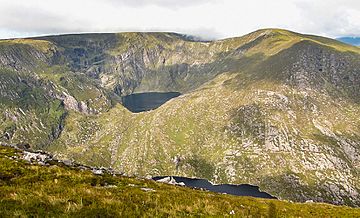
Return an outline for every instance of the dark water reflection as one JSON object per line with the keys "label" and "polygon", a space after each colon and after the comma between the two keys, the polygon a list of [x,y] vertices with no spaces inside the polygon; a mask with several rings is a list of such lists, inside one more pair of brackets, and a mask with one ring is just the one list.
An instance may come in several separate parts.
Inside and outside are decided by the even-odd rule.
{"label": "dark water reflection", "polygon": [[[186,186],[190,187],[201,188],[214,192],[223,193],[240,196],[248,196],[262,198],[275,199],[277,198],[265,192],[260,191],[258,186],[249,185],[247,184],[235,185],[225,184],[217,185],[213,185],[208,181],[204,179],[195,179],[183,177],[177,177],[175,176],[173,177],[178,183],[183,182]],[[160,177],[155,177],[152,179],[157,180],[165,178],[165,176],[158,176]]]}
{"label": "dark water reflection", "polygon": [[135,113],[152,110],[157,108],[159,107],[166,102],[173,98],[177,97],[182,94],[178,92],[148,92],[146,93],[137,93],[122,97],[122,101],[124,106],[131,111]]}

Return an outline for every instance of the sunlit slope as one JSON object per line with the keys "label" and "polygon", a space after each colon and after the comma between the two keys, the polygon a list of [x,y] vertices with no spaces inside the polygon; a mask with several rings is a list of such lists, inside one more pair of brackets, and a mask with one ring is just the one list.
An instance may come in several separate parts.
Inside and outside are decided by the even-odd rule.
{"label": "sunlit slope", "polygon": [[[26,61],[17,72],[26,72],[24,76],[35,75],[35,80],[44,82],[40,86],[55,84],[44,93],[53,93],[46,102],[59,100],[66,116],[62,117],[58,136],[49,139],[50,143],[42,147],[65,159],[72,159],[91,165],[112,167],[129,175],[151,176],[160,175],[194,176],[208,179],[217,183],[249,183],[259,185],[261,189],[281,198],[303,201],[312,200],[359,206],[359,185],[360,110],[359,106],[360,76],[360,49],[326,38],[300,34],[280,29],[267,29],[254,32],[242,37],[210,42],[201,42],[190,40],[181,35],[169,33],[131,33],[55,36],[29,40],[25,46],[44,54],[41,64],[30,65]],[[136,114],[131,113],[118,103],[119,96],[131,93],[150,91],[178,91],[185,94],[152,111]],[[16,143],[29,141],[32,146],[38,146],[31,135],[20,139],[15,137],[3,140]],[[45,46],[52,46],[52,55],[45,55]],[[10,110],[19,111],[19,106],[7,106]],[[8,51],[3,52],[1,58],[9,59]],[[10,64],[2,62],[3,67],[14,69]],[[21,122],[12,121],[18,131]],[[11,50],[14,45],[6,45]],[[46,136],[37,136],[42,140]]]}
{"label": "sunlit slope", "polygon": [[158,183],[150,180],[144,180],[119,176],[114,176],[108,173],[101,175],[95,175],[90,171],[64,165],[55,161],[49,166],[43,166],[29,163],[20,159],[24,155],[23,152],[0,146],[0,194],[1,198],[0,202],[1,216],[6,217],[20,216],[25,217],[32,217],[36,216],[45,217],[92,217],[100,216],[104,217],[131,216],[141,217],[158,216],[228,216],[232,215],[244,217],[252,217],[256,216],[269,217],[279,216],[310,217],[316,216],[325,217],[355,217],[360,215],[359,209],[325,204],[311,203],[302,204],[276,200],[270,200],[247,197],[230,196],[182,187]]}

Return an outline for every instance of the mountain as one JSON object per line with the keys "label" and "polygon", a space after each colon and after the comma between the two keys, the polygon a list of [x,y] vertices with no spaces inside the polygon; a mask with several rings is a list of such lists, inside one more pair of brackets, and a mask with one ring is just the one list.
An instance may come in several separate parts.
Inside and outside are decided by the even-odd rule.
{"label": "mountain", "polygon": [[1,198],[0,207],[2,217],[22,216],[27,217],[114,217],[193,216],[227,216],[232,215],[244,217],[260,216],[265,217],[289,216],[298,217],[326,217],[330,216],[339,217],[355,217],[360,216],[360,209],[316,203],[310,203],[300,204],[283,201],[231,196],[160,183],[149,180],[131,178],[115,175],[110,172],[103,172],[97,169],[92,171],[84,166],[67,165],[50,158],[45,154],[35,153],[18,150],[8,147],[0,146],[0,194]]}
{"label": "mountain", "polygon": [[[207,42],[200,41],[175,33],[132,33],[65,35],[0,41],[0,101],[2,142],[48,151],[60,159],[69,159],[88,165],[100,167],[110,167],[129,176],[148,177],[166,175],[205,178],[214,183],[253,184],[270,194],[281,199],[303,202],[309,200],[354,206],[360,206],[360,75],[360,49],[331,39],[276,29],[262,29],[241,37]],[[180,96],[172,99],[157,109],[140,113],[132,113],[121,104],[121,97],[142,92],[181,92]]]}
{"label": "mountain", "polygon": [[360,46],[360,37],[340,37],[342,38],[337,38],[337,40],[338,40],[345,43],[356,46]]}

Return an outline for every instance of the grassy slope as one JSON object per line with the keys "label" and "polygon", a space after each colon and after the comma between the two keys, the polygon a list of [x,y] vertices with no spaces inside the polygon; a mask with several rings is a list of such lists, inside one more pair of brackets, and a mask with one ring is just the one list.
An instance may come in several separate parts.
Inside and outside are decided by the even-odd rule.
{"label": "grassy slope", "polygon": [[[22,156],[22,152],[0,146],[0,209],[2,217],[10,217],[19,216],[24,217],[43,216],[52,217],[82,217],[145,216],[155,216],[159,217],[168,216],[202,215],[221,216],[230,216],[230,211],[234,211],[236,216],[247,217],[353,217],[360,216],[360,210],[353,208],[311,203],[305,204],[290,203],[285,201],[259,199],[247,197],[238,197],[193,190],[186,188],[157,183],[152,181],[110,175],[106,174],[101,176],[95,175],[88,171],[83,171],[59,165],[46,166],[32,165],[20,160],[12,160],[11,157]],[[145,191],[140,188],[149,188],[155,191]]]}
{"label": "grassy slope", "polygon": [[[345,139],[354,146],[355,152],[359,142],[358,129],[360,125],[356,118],[360,114],[358,104],[354,104],[352,100],[356,97],[346,93],[348,85],[340,84],[344,93],[337,93],[338,87],[331,83],[324,87],[324,80],[330,81],[327,74],[323,76],[310,75],[306,78],[314,83],[306,86],[311,90],[305,90],[289,81],[287,68],[300,58],[301,53],[310,54],[309,48],[336,56],[340,60],[349,56],[355,59],[358,51],[352,47],[331,40],[298,34],[281,30],[262,30],[238,39],[232,39],[216,42],[209,46],[229,50],[222,66],[230,72],[222,74],[198,89],[171,101],[156,110],[139,114],[131,114],[119,105],[105,114],[89,117],[74,113],[69,116],[69,124],[65,126],[64,133],[51,150],[63,158],[75,159],[87,164],[99,166],[111,166],[130,175],[179,175],[206,178],[217,183],[248,183],[260,185],[263,189],[277,196],[294,200],[316,199],[320,201],[334,202],[333,194],[345,199],[341,203],[353,204],[346,199],[350,192],[343,187],[351,187],[359,191],[357,164],[359,159],[350,159],[339,143]],[[327,128],[335,135],[325,135],[313,123],[318,121],[317,126]],[[336,194],[328,190],[330,184],[340,188]],[[172,160],[179,156],[183,161],[177,167]],[[287,181],[282,178],[296,178],[300,181]],[[313,64],[313,57],[308,57],[309,66]],[[234,49],[238,50],[246,53],[237,53]],[[328,117],[337,117],[331,121]],[[90,125],[97,128],[85,128]],[[336,183],[339,179],[345,182]],[[292,192],[295,187],[298,191]]]}
{"label": "grassy slope", "polygon": [[[359,190],[357,158],[349,159],[338,143],[341,139],[359,146],[358,128],[359,106],[353,102],[358,96],[358,86],[348,86],[343,78],[357,76],[357,62],[360,49],[325,38],[304,35],[282,30],[267,29],[254,32],[243,37],[205,43],[185,41],[173,34],[146,34],[134,33],[87,36],[67,36],[41,39],[54,42],[65,54],[74,55],[75,61],[69,66],[83,73],[76,75],[63,68],[39,73],[43,79],[53,82],[81,101],[98,99],[97,108],[106,113],[89,116],[75,112],[70,112],[62,135],[49,149],[63,158],[72,158],[87,164],[102,166],[112,166],[129,174],[152,175],[173,174],[202,177],[218,182],[245,183],[260,184],[273,194],[291,199],[304,200],[303,195],[313,198],[320,196],[330,203],[333,199],[329,193],[323,194],[321,186],[330,181],[343,188],[344,180],[347,186]],[[135,91],[151,91],[164,81],[169,82],[170,86],[162,87],[160,91],[169,90],[191,92],[172,101],[157,110],[140,114],[131,114],[120,105],[108,111],[109,105],[102,97],[104,92],[95,85],[100,82],[92,77],[88,78],[87,69],[98,65],[101,77],[114,77],[116,81],[122,78],[116,73],[122,70],[132,79],[143,79]],[[340,80],[318,72],[314,62],[318,57],[309,56],[299,57],[299,51],[307,55],[318,51],[339,57],[334,63],[351,60],[352,75],[341,75]],[[305,90],[290,82],[288,69],[301,59],[314,65],[314,75],[306,76],[313,83],[306,87],[314,90]],[[169,72],[175,72],[181,64],[188,65],[190,73],[183,77],[169,78]],[[134,60],[137,64],[143,61],[149,74],[142,78],[132,71]],[[281,179],[296,176],[301,182],[297,192],[290,192],[294,187]],[[323,134],[312,122],[319,118],[320,126],[330,129],[337,138]],[[267,145],[262,136],[266,134],[265,127],[281,136],[274,138],[268,137]],[[121,56],[130,58],[114,65],[111,59]],[[179,155],[184,161],[177,167],[173,159]],[[218,74],[222,74],[193,92],[191,91]],[[21,45],[35,46],[39,43],[19,41]],[[111,79],[102,86],[113,88]],[[47,44],[41,41],[39,50],[48,50],[41,47]],[[340,82],[340,86],[332,84],[332,80]],[[336,95],[330,97],[324,90]],[[126,67],[114,69],[122,64]],[[342,88],[345,93],[337,94]],[[316,87],[317,83],[326,85]],[[329,120],[330,116],[338,119]]]}

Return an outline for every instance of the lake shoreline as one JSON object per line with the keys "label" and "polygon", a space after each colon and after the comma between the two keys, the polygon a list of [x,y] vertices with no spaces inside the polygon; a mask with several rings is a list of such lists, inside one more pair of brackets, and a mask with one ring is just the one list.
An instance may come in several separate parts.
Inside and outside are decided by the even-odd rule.
{"label": "lake shoreline", "polygon": [[153,110],[159,107],[164,104],[171,99],[179,96],[182,94],[179,92],[145,92],[143,93],[136,93],[125,96],[122,97],[122,102],[123,106],[127,108],[129,110],[134,113],[138,113]]}
{"label": "lake shoreline", "polygon": [[245,196],[261,198],[272,199],[277,199],[276,197],[269,194],[260,190],[258,186],[247,184],[214,184],[205,179],[191,178],[175,176],[158,176],[152,177],[153,181],[162,182],[170,184],[185,186],[187,187],[201,189],[218,193],[234,195],[239,196]]}

